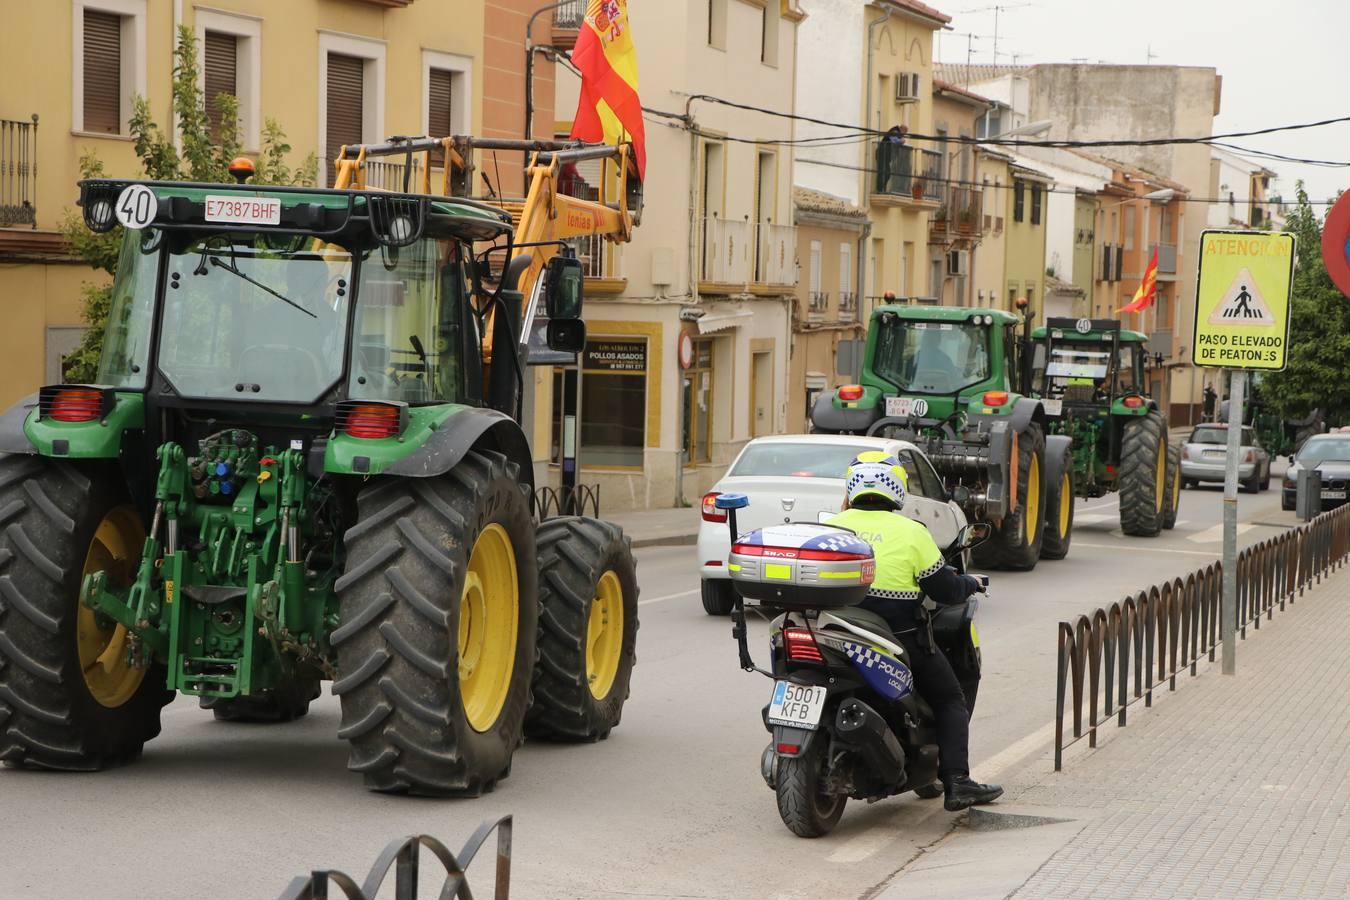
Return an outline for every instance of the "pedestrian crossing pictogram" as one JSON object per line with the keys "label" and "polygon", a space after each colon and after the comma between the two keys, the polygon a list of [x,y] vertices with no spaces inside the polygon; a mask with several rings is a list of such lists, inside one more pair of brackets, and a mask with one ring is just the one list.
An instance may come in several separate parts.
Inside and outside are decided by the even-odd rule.
{"label": "pedestrian crossing pictogram", "polygon": [[1261,293],[1255,279],[1247,267],[1242,267],[1221,300],[1215,307],[1208,319],[1209,324],[1233,326],[1267,326],[1275,324],[1276,320]]}

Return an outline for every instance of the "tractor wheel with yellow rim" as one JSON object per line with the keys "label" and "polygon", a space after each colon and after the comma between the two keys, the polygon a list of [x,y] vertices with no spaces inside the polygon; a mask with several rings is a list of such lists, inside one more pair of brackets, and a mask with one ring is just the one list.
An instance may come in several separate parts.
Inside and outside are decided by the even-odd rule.
{"label": "tractor wheel with yellow rim", "polygon": [[538,612],[534,529],[519,466],[496,452],[472,451],[444,476],[428,478],[374,478],[358,494],[356,523],[345,535],[347,561],[337,585],[341,622],[330,637],[338,655],[338,673],[332,688],[343,708],[339,736],[350,743],[349,769],[361,773],[372,790],[433,796],[472,796],[490,790],[509,773],[512,756],[522,740],[536,650]]}
{"label": "tractor wheel with yellow rim", "polygon": [[1167,461],[1163,529],[1170,530],[1174,528],[1177,520],[1182,489],[1182,482],[1180,470],[1181,454],[1179,447],[1169,446],[1167,453]]}
{"label": "tractor wheel with yellow rim", "polygon": [[1154,537],[1164,528],[1168,479],[1167,430],[1160,411],[1151,408],[1146,414],[1128,419],[1124,427],[1120,445],[1119,478],[1120,526],[1126,535]]}
{"label": "tractor wheel with yellow rim", "polygon": [[97,770],[134,759],[160,730],[160,710],[173,696],[165,687],[165,669],[137,651],[125,628],[78,602],[83,576],[103,570],[111,586],[129,586],[136,574],[146,534],[141,516],[130,503],[120,473],[113,467],[70,463],[19,455],[0,456],[0,759],[10,766],[79,771]]}
{"label": "tractor wheel with yellow rim", "polygon": [[990,539],[972,550],[973,560],[978,567],[988,569],[1031,570],[1040,559],[1045,530],[1043,526],[1046,512],[1045,447],[1044,433],[1040,425],[1032,421],[1017,436],[1016,456],[1011,462],[1016,472],[1016,500],[1014,509],[995,526]]}
{"label": "tractor wheel with yellow rim", "polygon": [[1075,503],[1074,484],[1074,467],[1071,444],[1063,438],[1053,438],[1047,443],[1046,458],[1046,500],[1044,532],[1041,554],[1042,559],[1058,560],[1067,557],[1071,541]]}
{"label": "tractor wheel with yellow rim", "polygon": [[618,723],[629,692],[638,625],[638,592],[636,568],[629,541],[617,525],[591,518],[569,517],[546,520],[538,528],[539,595],[540,599],[539,658],[534,677],[534,702],[527,719],[527,734],[533,738],[570,741],[603,740]]}

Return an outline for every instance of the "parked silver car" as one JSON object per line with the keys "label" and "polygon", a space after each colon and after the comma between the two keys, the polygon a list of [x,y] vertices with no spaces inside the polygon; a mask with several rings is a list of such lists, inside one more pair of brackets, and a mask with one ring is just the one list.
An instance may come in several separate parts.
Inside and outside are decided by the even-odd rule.
{"label": "parked silver car", "polygon": [[[1222,482],[1225,477],[1227,458],[1228,424],[1207,424],[1195,427],[1182,449],[1181,472],[1183,487],[1192,487],[1202,482]],[[1242,489],[1252,494],[1269,488],[1271,460],[1270,456],[1251,427],[1243,425],[1240,438],[1238,474]]]}
{"label": "parked silver car", "polygon": [[1296,509],[1296,502],[1299,472],[1304,468],[1315,467],[1321,471],[1321,509],[1325,510],[1344,504],[1350,491],[1350,433],[1338,432],[1329,434],[1314,435],[1308,438],[1298,452],[1284,477],[1282,488],[1282,510],[1292,510]]}

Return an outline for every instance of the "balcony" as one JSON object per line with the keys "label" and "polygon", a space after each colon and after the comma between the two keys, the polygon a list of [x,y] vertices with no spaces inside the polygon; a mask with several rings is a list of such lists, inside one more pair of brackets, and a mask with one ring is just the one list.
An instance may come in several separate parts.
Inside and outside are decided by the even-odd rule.
{"label": "balcony", "polygon": [[935,210],[929,221],[929,231],[930,243],[944,243],[955,239],[964,240],[978,240],[982,234],[982,190],[966,188],[951,188],[947,191],[945,202]]}
{"label": "balcony", "polygon": [[0,227],[27,226],[36,228],[37,125],[39,116],[33,114],[30,121],[0,119]]}
{"label": "balcony", "polygon": [[796,284],[796,227],[757,222],[728,220],[714,216],[704,221],[704,227],[701,281],[713,285],[709,292],[718,292],[717,286],[740,289],[752,289],[757,286],[790,286]]}
{"label": "balcony", "polygon": [[565,0],[553,13],[551,42],[555,47],[569,51],[574,48],[583,21],[587,6],[586,0]]}
{"label": "balcony", "polygon": [[586,281],[586,294],[620,294],[626,285],[621,247],[609,241],[599,234],[567,239],[581,263]]}
{"label": "balcony", "polygon": [[841,323],[851,323],[857,321],[858,305],[858,295],[854,292],[840,292],[838,318]]}
{"label": "balcony", "polygon": [[1177,269],[1177,245],[1170,243],[1160,243],[1155,246],[1158,257],[1158,274],[1175,276]]}
{"label": "balcony", "polygon": [[829,292],[812,291],[808,294],[809,299],[806,320],[813,324],[823,322],[829,306]]}
{"label": "balcony", "polygon": [[875,200],[885,203],[889,198],[900,204],[911,204],[931,209],[939,204],[943,189],[940,182],[941,154],[883,140],[876,145],[874,156],[875,166]]}

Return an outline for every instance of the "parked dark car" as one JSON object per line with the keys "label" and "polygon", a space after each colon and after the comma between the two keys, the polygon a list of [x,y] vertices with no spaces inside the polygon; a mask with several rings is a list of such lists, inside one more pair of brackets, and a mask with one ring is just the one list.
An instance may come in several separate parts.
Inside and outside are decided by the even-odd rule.
{"label": "parked dark car", "polygon": [[1350,488],[1350,433],[1330,433],[1309,437],[1298,452],[1284,477],[1282,485],[1282,508],[1287,511],[1296,509],[1298,475],[1301,470],[1316,466],[1321,472],[1321,502],[1323,511],[1347,502],[1347,492]]}

